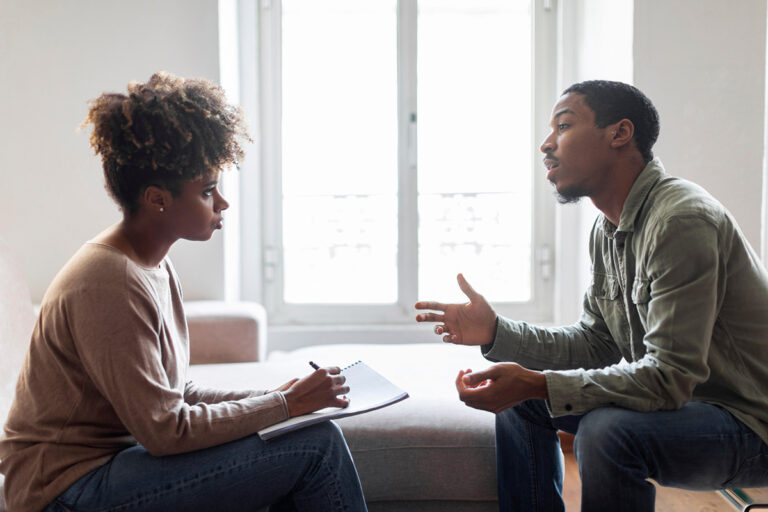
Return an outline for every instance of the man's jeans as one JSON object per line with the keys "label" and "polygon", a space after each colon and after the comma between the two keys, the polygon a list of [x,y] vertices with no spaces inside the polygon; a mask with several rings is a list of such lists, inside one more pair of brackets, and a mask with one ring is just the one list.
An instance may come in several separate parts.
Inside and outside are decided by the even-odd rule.
{"label": "man's jeans", "polygon": [[693,401],[676,411],[639,412],[613,407],[596,409],[583,416],[550,417],[543,400],[530,400],[496,415],[497,464],[500,511],[563,511],[562,491],[563,469],[557,429],[576,434],[574,447],[582,482],[582,512],[609,511],[654,511],[655,489],[648,477],[663,485],[699,490],[708,490],[727,487],[754,487],[768,485],[768,445],[756,434],[721,407]]}
{"label": "man's jeans", "polygon": [[264,442],[256,435],[211,448],[177,455],[157,457],[151,455],[140,445],[120,452],[109,462],[82,477],[46,508],[44,512],[83,511],[206,511],[254,511],[272,503],[270,510],[325,511],[365,511],[366,507],[357,473],[347,446],[339,428],[333,422],[324,422]]}

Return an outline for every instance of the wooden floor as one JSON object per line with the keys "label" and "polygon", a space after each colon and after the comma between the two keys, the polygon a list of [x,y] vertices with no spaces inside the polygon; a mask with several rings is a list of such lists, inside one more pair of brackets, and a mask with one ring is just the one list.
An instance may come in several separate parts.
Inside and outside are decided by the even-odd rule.
{"label": "wooden floor", "polygon": [[[657,486],[656,512],[734,512],[738,510],[717,492],[704,492],[690,491]],[[565,456],[565,467],[564,498],[567,512],[580,512],[580,481],[577,464],[573,454],[569,451]],[[768,503],[768,488],[749,490],[749,495],[761,503]]]}

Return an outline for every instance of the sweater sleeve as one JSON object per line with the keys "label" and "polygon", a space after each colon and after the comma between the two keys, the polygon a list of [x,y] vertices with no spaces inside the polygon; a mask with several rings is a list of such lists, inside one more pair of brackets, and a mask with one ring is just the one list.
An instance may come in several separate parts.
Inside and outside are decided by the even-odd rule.
{"label": "sweater sleeve", "polygon": [[243,390],[239,391],[231,390],[225,390],[202,387],[192,381],[187,381],[184,392],[184,399],[186,403],[193,405],[199,403],[213,404],[228,401],[238,400],[250,397],[262,396],[266,394],[267,390]]}
{"label": "sweater sleeve", "polygon": [[105,397],[128,432],[153,455],[165,455],[202,449],[244,437],[288,417],[288,409],[282,392],[257,395],[220,394],[212,404],[194,400],[196,392],[185,393],[186,384],[176,385],[170,381],[167,368],[177,368],[182,376],[186,369],[186,359],[174,353],[168,337],[172,335],[146,283],[126,278],[126,288],[96,287],[69,303],[68,320],[85,370],[100,393]]}

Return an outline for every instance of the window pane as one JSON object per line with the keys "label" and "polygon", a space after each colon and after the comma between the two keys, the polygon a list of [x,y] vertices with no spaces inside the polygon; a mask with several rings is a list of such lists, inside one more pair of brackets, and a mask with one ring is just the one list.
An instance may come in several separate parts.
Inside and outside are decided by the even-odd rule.
{"label": "window pane", "polygon": [[532,69],[532,19],[530,2],[499,0],[421,0],[419,4],[418,51],[418,123],[419,297],[445,300],[466,300],[457,288],[454,276],[461,271],[489,300],[511,302],[531,299],[532,149]]}
{"label": "window pane", "polygon": [[394,303],[397,299],[397,85],[396,0],[365,2],[357,0],[335,0],[331,3],[312,0],[283,0],[282,111],[283,246],[284,250],[284,299],[290,303]]}

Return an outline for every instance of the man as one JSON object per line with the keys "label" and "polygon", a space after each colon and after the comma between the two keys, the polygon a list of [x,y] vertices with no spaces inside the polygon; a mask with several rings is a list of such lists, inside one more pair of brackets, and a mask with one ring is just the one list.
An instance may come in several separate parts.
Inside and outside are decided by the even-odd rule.
{"label": "man", "polygon": [[562,510],[562,472],[557,429],[575,433],[575,452],[582,476],[582,511],[654,510],[655,490],[648,477],[666,485],[697,489],[768,485],[768,275],[728,211],[699,186],[668,175],[651,151],[659,132],[658,114],[649,99],[633,86],[615,82],[589,81],[569,86],[552,109],[551,132],[541,146],[548,176],[562,203],[589,197],[601,212],[591,232],[592,281],[585,295],[582,316],[576,324],[558,328],[543,328],[497,316],[491,306],[459,275],[459,285],[471,301],[465,304],[416,303],[416,308],[435,311],[418,314],[417,322],[438,322],[434,329],[446,342],[479,346],[490,361],[508,361],[477,372],[459,372],[456,383],[460,399],[471,407],[496,412],[497,464],[501,510]]}

